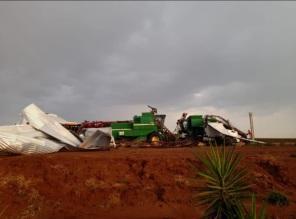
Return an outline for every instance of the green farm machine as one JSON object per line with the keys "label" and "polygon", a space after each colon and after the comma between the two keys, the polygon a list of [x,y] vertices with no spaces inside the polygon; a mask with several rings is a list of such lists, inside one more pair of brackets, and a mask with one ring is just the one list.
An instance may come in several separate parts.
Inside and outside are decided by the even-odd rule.
{"label": "green farm machine", "polygon": [[122,121],[85,121],[81,123],[73,124],[63,124],[78,136],[82,136],[82,138],[86,136],[88,131],[98,129],[111,135],[114,144],[128,141],[147,142],[153,145],[183,145],[189,143],[205,142],[206,143],[213,141],[220,144],[232,145],[242,141],[245,142],[253,141],[247,137],[247,134],[234,127],[229,121],[220,116],[212,115],[193,115],[187,116],[187,113],[183,113],[181,118],[177,122],[177,126],[173,134],[164,124],[166,115],[157,113],[157,109],[148,105],[150,112],[144,112],[139,115],[135,115],[132,120]]}
{"label": "green farm machine", "polygon": [[132,121],[128,121],[122,122],[120,121],[111,123],[112,133],[113,137],[117,140],[123,139],[134,140],[144,140],[150,143],[158,143],[161,141],[165,141],[174,140],[175,138],[174,134],[169,131],[170,130],[165,127],[164,123],[166,115],[162,114],[157,114],[157,109],[153,107],[148,106],[151,110],[151,112],[144,112],[140,115],[135,115]]}

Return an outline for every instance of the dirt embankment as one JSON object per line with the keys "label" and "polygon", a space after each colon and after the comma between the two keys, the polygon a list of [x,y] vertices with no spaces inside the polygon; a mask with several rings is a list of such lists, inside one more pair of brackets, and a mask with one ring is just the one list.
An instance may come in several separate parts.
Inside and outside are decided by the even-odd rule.
{"label": "dirt embankment", "polygon": [[[198,147],[196,148],[157,149],[119,149],[110,151],[92,152],[64,152],[45,155],[0,157],[0,218],[147,218],[199,218],[202,214],[203,209],[195,204],[192,199],[193,192],[202,182],[198,179],[194,179],[195,172],[192,167],[192,163],[201,168],[200,163],[196,161],[194,153],[202,154],[209,149],[205,147]],[[283,207],[268,206],[269,216],[283,218],[296,218],[296,147],[249,147],[238,148],[244,155],[242,165],[247,166],[250,172],[250,181],[253,185],[253,191],[258,193],[258,200],[262,200],[267,193],[275,189],[284,193],[290,198],[290,205]]]}

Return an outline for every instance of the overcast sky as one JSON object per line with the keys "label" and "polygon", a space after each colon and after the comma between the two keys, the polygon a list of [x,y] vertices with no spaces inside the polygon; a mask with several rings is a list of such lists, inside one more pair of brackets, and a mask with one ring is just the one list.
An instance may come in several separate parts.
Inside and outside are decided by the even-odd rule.
{"label": "overcast sky", "polygon": [[244,131],[249,127],[248,112],[254,112],[255,134],[260,137],[296,137],[296,2],[141,2],[54,2],[0,2],[0,124],[11,124],[18,121],[20,111],[27,105],[33,102],[46,111],[58,114],[68,120],[111,120],[130,119],[133,115],[147,110],[146,104],[156,106],[160,112],[167,114],[167,124],[172,131],[175,127],[175,123],[184,111],[190,114],[217,114],[227,118]]}

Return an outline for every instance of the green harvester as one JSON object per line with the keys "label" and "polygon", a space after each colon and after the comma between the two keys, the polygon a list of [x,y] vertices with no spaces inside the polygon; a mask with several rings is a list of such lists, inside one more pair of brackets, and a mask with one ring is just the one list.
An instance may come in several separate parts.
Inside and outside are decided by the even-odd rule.
{"label": "green harvester", "polygon": [[111,123],[112,133],[114,138],[117,139],[129,139],[134,140],[132,139],[141,140],[145,140],[149,142],[156,142],[161,140],[163,135],[163,129],[162,127],[164,123],[165,115],[157,115],[152,109],[152,112],[143,112],[140,116],[136,115],[134,116],[132,121],[119,122],[115,122]]}

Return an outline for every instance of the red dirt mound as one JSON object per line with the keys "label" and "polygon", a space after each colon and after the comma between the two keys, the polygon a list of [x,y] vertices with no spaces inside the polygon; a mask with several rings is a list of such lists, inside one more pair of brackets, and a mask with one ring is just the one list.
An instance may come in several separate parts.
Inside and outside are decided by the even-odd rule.
{"label": "red dirt mound", "polygon": [[[198,218],[202,215],[203,209],[195,204],[192,199],[193,192],[202,182],[198,179],[194,179],[195,173],[193,163],[198,168],[202,168],[200,164],[195,158],[194,153],[202,154],[209,149],[205,147],[197,147],[195,148],[158,149],[142,149],[122,148],[110,151],[88,152],[65,152],[43,155],[0,157],[0,218],[7,218],[152,218]],[[286,194],[290,200],[290,205],[283,207],[268,206],[268,212],[271,217],[277,217],[281,218],[296,217],[295,203],[296,191],[296,175],[294,171],[296,167],[296,159],[290,154],[295,154],[296,147],[243,147],[236,149],[244,154],[242,165],[247,166],[250,172],[250,182],[254,183],[253,190],[259,194],[258,198],[260,202],[273,188]]]}

